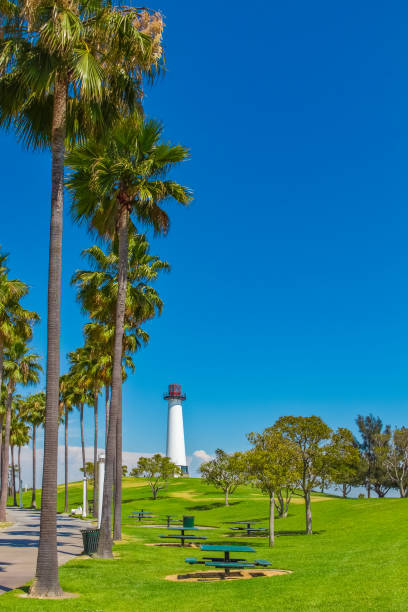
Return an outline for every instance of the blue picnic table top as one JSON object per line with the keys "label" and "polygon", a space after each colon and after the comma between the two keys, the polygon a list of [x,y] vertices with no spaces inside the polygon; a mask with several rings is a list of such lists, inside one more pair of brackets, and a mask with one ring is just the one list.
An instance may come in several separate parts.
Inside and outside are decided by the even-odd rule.
{"label": "blue picnic table top", "polygon": [[249,546],[224,545],[201,545],[201,551],[226,552],[256,552],[256,550]]}

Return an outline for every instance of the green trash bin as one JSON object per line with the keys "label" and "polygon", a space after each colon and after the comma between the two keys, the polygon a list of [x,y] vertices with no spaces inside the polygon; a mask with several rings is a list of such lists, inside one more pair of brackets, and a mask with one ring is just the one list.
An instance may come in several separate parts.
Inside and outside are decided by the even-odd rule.
{"label": "green trash bin", "polygon": [[186,528],[193,528],[194,526],[194,516],[188,516],[184,515],[183,518],[183,527]]}
{"label": "green trash bin", "polygon": [[98,529],[89,528],[87,529],[81,530],[83,541],[84,549],[83,554],[90,555],[96,553],[97,551],[99,539],[99,534],[100,530]]}

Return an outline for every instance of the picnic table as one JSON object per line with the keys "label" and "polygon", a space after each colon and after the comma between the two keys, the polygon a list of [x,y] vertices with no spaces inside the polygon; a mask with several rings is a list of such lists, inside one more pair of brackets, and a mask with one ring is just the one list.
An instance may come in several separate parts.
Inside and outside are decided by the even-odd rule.
{"label": "picnic table", "polygon": [[238,525],[235,527],[230,527],[231,530],[235,530],[241,532],[245,532],[246,536],[255,535],[265,535],[268,530],[266,527],[258,528],[260,527],[250,527],[253,525],[263,525],[265,522],[253,521],[246,520],[244,521],[230,521],[228,523]]}
{"label": "picnic table", "polygon": [[244,553],[256,553],[255,549],[249,546],[221,545],[201,545],[201,551],[206,552],[220,552],[224,553],[224,557],[206,557],[201,561],[193,557],[186,558],[185,561],[191,565],[198,564],[203,564],[207,566],[224,569],[224,574],[227,578],[230,574],[231,569],[239,569],[259,567],[266,567],[270,565],[270,562],[265,560],[256,560],[252,562],[245,561],[246,559],[239,557],[231,557],[231,554]]}
{"label": "picnic table", "polygon": [[199,529],[196,527],[191,527],[187,528],[183,526],[177,527],[173,526],[172,528],[171,526],[167,528],[170,530],[176,530],[181,532],[178,534],[160,535],[159,538],[179,539],[181,542],[181,546],[185,547],[184,546],[186,540],[206,540],[207,538],[203,536],[191,535],[184,533],[187,531],[196,531]]}
{"label": "picnic table", "polygon": [[[177,515],[169,514],[163,514],[161,515],[157,515],[157,516],[165,518],[167,523],[167,527],[169,528],[171,523],[181,522],[181,521],[177,519]],[[172,520],[172,519],[176,519],[177,520]]]}
{"label": "picnic table", "polygon": [[152,518],[156,515],[153,514],[149,511],[141,509],[141,510],[133,512],[129,515],[128,514],[128,518],[138,518],[139,522],[144,518]]}

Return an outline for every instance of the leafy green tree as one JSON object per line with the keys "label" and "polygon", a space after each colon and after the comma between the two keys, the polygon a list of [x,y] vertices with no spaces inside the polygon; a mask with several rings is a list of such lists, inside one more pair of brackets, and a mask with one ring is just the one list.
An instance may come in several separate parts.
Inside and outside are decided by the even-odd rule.
{"label": "leafy green tree", "polygon": [[233,494],[239,485],[244,484],[247,480],[247,475],[245,471],[245,466],[242,453],[237,452],[232,454],[227,453],[221,449],[215,450],[215,458],[207,462],[201,464],[200,469],[202,479],[206,482],[222,490],[224,494],[225,506],[229,506],[229,496]]}
{"label": "leafy green tree", "polygon": [[[118,456],[115,498],[120,502],[121,494],[122,404],[122,387],[121,364],[126,305],[129,246],[129,220],[132,216],[140,223],[151,227],[158,233],[166,233],[169,225],[168,215],[161,206],[167,200],[172,199],[184,205],[189,203],[191,196],[187,188],[164,178],[174,166],[188,157],[187,149],[161,142],[162,127],[158,122],[143,120],[136,113],[121,120],[100,139],[89,139],[86,144],[80,145],[68,155],[67,162],[72,171],[67,185],[72,195],[74,218],[85,221],[102,235],[118,240],[118,289],[115,316],[115,334],[113,358],[111,405],[105,468],[104,497],[98,555],[105,558],[112,558],[111,520],[112,516],[112,492],[115,456]],[[115,533],[120,523],[120,503],[115,503]]]}
{"label": "leafy green tree", "polygon": [[58,596],[62,593],[58,580],[56,525],[60,328],[62,236],[65,145],[83,139],[91,132],[101,131],[114,119],[140,106],[142,80],[145,73],[152,75],[160,66],[163,21],[160,14],[126,7],[101,0],[68,3],[45,0],[30,2],[17,0],[2,3],[0,8],[4,34],[0,43],[0,126],[13,128],[28,147],[50,148],[52,160],[47,337],[47,365],[45,447],[41,516],[42,523],[36,576],[30,593],[41,597]]}
{"label": "leafy green tree", "polygon": [[45,420],[45,412],[46,400],[44,391],[39,393],[33,394],[26,397],[24,403],[24,408],[25,420],[32,425],[32,481],[32,493],[31,508],[37,508],[36,501],[36,435],[38,427],[44,426]]}
{"label": "leafy green tree", "polygon": [[150,484],[152,491],[153,500],[156,500],[159,491],[164,489],[169,479],[173,477],[182,475],[181,469],[168,458],[158,453],[150,457],[140,457],[138,461],[137,466],[133,468],[130,475],[134,477],[143,476]]}
{"label": "leafy green tree", "polygon": [[331,435],[332,431],[318,416],[304,417],[285,416],[278,419],[272,429],[297,446],[301,455],[302,465],[300,477],[298,481],[298,485],[302,490],[305,503],[306,517],[306,534],[312,534],[311,494],[313,489],[321,484],[322,478],[321,474],[326,475],[327,457],[327,448]]}
{"label": "leafy green tree", "polygon": [[7,488],[8,474],[8,465],[12,408],[13,397],[17,384],[25,386],[35,384],[39,382],[39,374],[42,370],[40,363],[39,365],[40,356],[30,352],[28,347],[23,340],[18,339],[14,339],[13,343],[6,350],[4,355],[5,357],[3,365],[4,371],[4,377],[7,381],[7,391],[4,434],[4,439],[2,447],[1,468],[0,520],[0,522],[6,521]]}
{"label": "leafy green tree", "polygon": [[274,546],[274,520],[275,498],[276,493],[284,488],[292,490],[301,476],[302,466],[302,459],[299,447],[291,440],[286,438],[279,432],[270,427],[262,433],[251,433],[247,436],[249,441],[253,444],[253,448],[244,454],[250,480],[256,487],[269,496],[269,546]]}
{"label": "leafy green tree", "polygon": [[123,477],[126,477],[128,473],[128,466],[126,465],[122,465],[122,473]]}
{"label": "leafy green tree", "polygon": [[94,463],[89,461],[85,463],[85,472],[84,471],[84,467],[80,468],[81,473],[85,473],[85,476],[87,479],[92,479],[94,476]]}
{"label": "leafy green tree", "polygon": [[[358,443],[351,432],[345,428],[339,428],[331,437],[331,444],[328,449],[329,459],[327,467],[329,481],[340,487],[344,498],[351,492],[353,486],[357,486],[360,481],[360,476],[362,463],[358,447]],[[332,460],[330,463],[330,454],[332,454]]]}
{"label": "leafy green tree", "polygon": [[370,498],[372,489],[376,492],[379,497],[384,497],[387,491],[391,488],[392,484],[389,480],[385,469],[377,459],[384,454],[376,452],[377,447],[380,447],[386,439],[380,435],[383,434],[389,439],[391,427],[387,425],[384,427],[381,419],[371,414],[367,416],[358,415],[356,422],[360,432],[361,440],[359,445],[366,464],[366,471],[362,475],[362,483],[367,489],[367,497]]}
{"label": "leafy green tree", "polygon": [[385,439],[385,444],[381,445],[377,445],[376,450],[377,460],[381,462],[385,469],[389,479],[399,490],[401,498],[408,497],[408,428],[402,427],[402,428],[393,430],[390,434],[381,434]]}

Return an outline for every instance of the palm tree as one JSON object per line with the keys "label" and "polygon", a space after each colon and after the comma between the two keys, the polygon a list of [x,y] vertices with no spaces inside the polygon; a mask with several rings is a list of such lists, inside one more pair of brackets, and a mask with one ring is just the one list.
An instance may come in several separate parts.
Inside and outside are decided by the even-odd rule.
{"label": "palm tree", "polygon": [[17,494],[15,480],[14,448],[17,447],[18,451],[18,458],[17,467],[19,481],[21,481],[21,447],[29,443],[29,429],[24,421],[25,415],[25,408],[24,399],[16,397],[13,402],[13,406],[10,430],[10,438],[12,474],[13,491],[14,505],[17,506]]}
{"label": "palm tree", "polygon": [[37,313],[28,311],[21,306],[20,300],[27,295],[29,289],[25,283],[16,279],[12,280],[7,277],[8,271],[7,262],[8,254],[4,253],[0,253],[0,387],[1,389],[3,374],[3,362],[4,348],[13,338],[14,333],[28,340],[32,337],[32,330],[34,322],[38,321],[39,317]]}
{"label": "palm tree", "polygon": [[64,423],[64,512],[69,513],[68,486],[68,436],[69,414],[73,410],[74,392],[73,388],[74,384],[73,376],[70,374],[65,374],[60,377],[60,411],[63,415]]}
{"label": "palm tree", "polygon": [[4,368],[4,376],[7,381],[7,392],[4,437],[2,449],[2,464],[1,468],[2,474],[1,483],[0,506],[0,522],[6,520],[7,488],[7,476],[9,452],[12,405],[13,396],[17,384],[26,385],[35,384],[39,382],[39,374],[42,370],[40,363],[39,365],[40,356],[30,352],[28,347],[22,339],[15,339],[11,346],[5,351]]}
{"label": "palm tree", "polygon": [[[140,339],[146,344],[149,336],[138,326],[143,322],[161,313],[163,304],[156,290],[146,283],[156,280],[160,271],[169,271],[170,265],[156,256],[149,255],[149,245],[145,236],[136,234],[132,223],[129,228],[128,278],[126,294],[123,345],[123,351],[128,350],[133,351],[140,348]],[[110,328],[112,344],[111,353],[113,356],[114,326],[118,287],[118,260],[117,241],[114,241],[112,250],[106,254],[99,246],[93,246],[83,251],[82,255],[88,258],[91,270],[78,270],[71,281],[78,286],[77,296],[83,308],[93,319],[105,323],[105,334]],[[114,540],[121,540],[121,467],[122,463],[121,446],[121,427],[117,425],[117,436],[115,452],[114,498]],[[132,349],[128,341],[133,339],[134,345]],[[106,419],[106,433],[108,430],[108,423]],[[89,343],[95,342],[93,337]]]}
{"label": "palm tree", "polygon": [[[107,445],[107,438],[109,422],[109,403],[110,389],[112,377],[112,365],[114,340],[115,330],[113,325],[90,322],[84,326],[85,343],[96,347],[101,357],[99,376],[102,383],[105,388],[105,450]],[[141,347],[142,343],[146,345],[149,340],[149,335],[142,328],[130,329],[125,325],[123,341],[122,364],[122,381],[126,379],[128,370],[134,371],[134,364],[131,354]]]}
{"label": "palm tree", "polygon": [[127,286],[129,217],[134,216],[138,222],[151,226],[158,233],[167,233],[170,219],[160,204],[169,199],[173,199],[186,206],[191,199],[190,191],[177,183],[165,179],[165,175],[178,163],[188,158],[188,151],[180,146],[161,143],[162,127],[157,121],[142,120],[135,113],[119,122],[99,139],[91,139],[83,145],[78,145],[68,156],[67,164],[72,170],[68,184],[73,200],[73,210],[75,219],[85,221],[104,235],[112,238],[118,233],[118,290],[116,306],[110,420],[105,468],[104,497],[98,552],[99,557],[112,558],[112,537],[111,533],[112,493],[115,452],[115,446],[121,453],[122,410],[121,405],[122,379],[121,367]]}
{"label": "palm tree", "polygon": [[[68,354],[68,359],[71,365],[69,373],[70,380],[69,384],[70,388],[68,392],[69,396],[69,402],[78,409],[80,417],[81,443],[82,455],[82,467],[84,471],[84,477],[86,478],[85,436],[84,431],[84,405],[92,405],[92,397],[86,384],[84,377],[80,375],[78,364],[81,359],[81,352],[79,348]],[[86,492],[85,501],[84,514],[88,515],[87,494]]]}
{"label": "palm tree", "polygon": [[32,429],[32,491],[31,508],[35,509],[37,508],[36,499],[36,435],[38,427],[44,426],[45,418],[46,399],[44,391],[38,393],[29,395],[25,400],[24,405],[24,412],[26,421],[31,425]]}
{"label": "palm tree", "polygon": [[[71,364],[71,371],[74,376],[76,375],[79,382],[88,393],[93,405],[94,413],[94,455],[93,502],[93,510],[94,516],[96,516],[97,504],[97,459],[98,437],[98,400],[102,382],[101,375],[106,367],[108,359],[107,355],[100,351],[100,347],[96,344],[85,343],[85,346],[79,348],[68,356]],[[83,429],[83,410],[82,408],[81,419],[81,432]],[[85,470],[83,475],[86,476]]]}
{"label": "palm tree", "polygon": [[3,25],[0,38],[0,126],[14,128],[19,138],[32,148],[50,148],[52,157],[51,209],[49,260],[47,337],[46,415],[40,539],[36,576],[30,592],[34,596],[58,596],[62,594],[58,579],[56,527],[60,327],[62,235],[65,143],[83,139],[89,131],[104,130],[112,119],[140,106],[142,77],[147,73],[151,76],[160,71],[161,45],[163,23],[161,14],[114,5],[108,0],[96,0],[79,3],[56,3],[50,0],[30,1],[1,2],[0,13]]}

